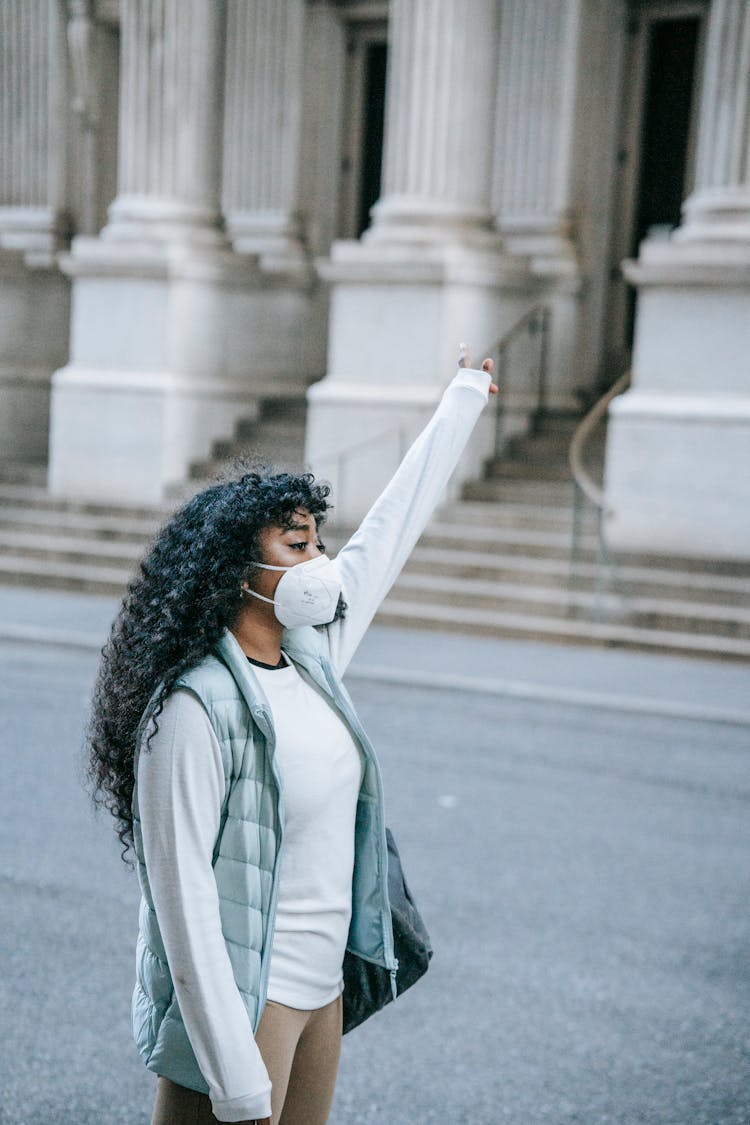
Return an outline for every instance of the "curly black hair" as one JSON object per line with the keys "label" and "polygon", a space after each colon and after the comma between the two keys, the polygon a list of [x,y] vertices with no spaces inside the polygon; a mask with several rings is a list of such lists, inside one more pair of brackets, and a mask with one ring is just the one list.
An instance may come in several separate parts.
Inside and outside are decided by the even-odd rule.
{"label": "curly black hair", "polygon": [[178,678],[210,652],[226,628],[233,627],[242,604],[241,584],[254,572],[253,561],[261,561],[259,533],[269,526],[286,526],[297,508],[307,509],[321,527],[328,509],[329,485],[316,482],[312,473],[293,474],[262,467],[216,484],[194,495],[158,532],[127,591],[103,649],[93,695],[87,734],[88,770],[94,801],[113,813],[125,861],[133,844],[132,803],[136,733],[146,706],[156,690],[156,717]]}

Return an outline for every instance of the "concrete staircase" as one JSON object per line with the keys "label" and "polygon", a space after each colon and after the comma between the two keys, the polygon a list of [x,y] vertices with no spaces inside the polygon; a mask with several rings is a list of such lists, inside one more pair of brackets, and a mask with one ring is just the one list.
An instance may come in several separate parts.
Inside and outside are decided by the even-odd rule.
{"label": "concrete staircase", "polygon": [[[488,464],[485,479],[467,484],[462,499],[443,506],[434,516],[376,619],[384,623],[570,643],[590,643],[750,660],[750,565],[620,555],[605,572],[597,566],[597,541],[593,513],[585,515],[575,563],[571,562],[573,487],[565,464],[574,418],[549,417],[534,437],[516,442],[510,457]],[[0,480],[0,581],[121,595],[153,533],[173,508],[179,497],[158,508],[107,508],[100,505],[58,501],[49,497],[36,474],[16,474],[14,480]],[[241,453],[250,443],[259,456],[297,467],[304,416],[300,407],[295,418],[280,409],[261,419],[260,432],[241,425],[233,441],[215,449],[216,459]],[[349,529],[339,529],[338,535],[325,535],[332,554]],[[591,454],[594,459],[601,454],[602,443]],[[201,486],[196,478],[185,492]]]}
{"label": "concrete staircase", "polygon": [[231,439],[215,441],[210,459],[192,464],[188,484],[173,491],[176,496],[189,495],[202,483],[219,475],[227,465],[238,459],[253,458],[282,470],[288,469],[299,471],[303,463],[307,409],[303,390],[296,399],[282,398],[261,400],[258,419],[252,420],[240,420]]}

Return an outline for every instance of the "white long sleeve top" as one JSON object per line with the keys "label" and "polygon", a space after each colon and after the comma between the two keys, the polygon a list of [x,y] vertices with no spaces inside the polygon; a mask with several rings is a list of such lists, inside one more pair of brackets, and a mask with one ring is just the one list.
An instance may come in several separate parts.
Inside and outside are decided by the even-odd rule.
{"label": "white long sleeve top", "polygon": [[[177,690],[167,699],[148,752],[139,760],[139,806],[145,858],[153,899],[182,1017],[200,1068],[208,1085],[213,1111],[218,1120],[232,1122],[271,1116],[271,1084],[234,978],[220,927],[218,895],[212,865],[224,790],[224,772],[219,746],[205,710],[191,694]],[[348,608],[345,617],[327,627],[332,665],[342,676],[369,625],[425,527],[455,467],[488,396],[490,377],[486,372],[461,369],[446,390],[432,418],[411,447],[394,476],[336,559]],[[344,955],[340,936],[349,921],[353,843],[352,794],[355,807],[360,765],[346,744],[348,732],[328,704],[328,712],[316,711],[316,722],[332,722],[327,734],[338,740],[338,749],[347,763],[348,778],[341,792],[335,838],[350,837],[351,858],[347,851],[333,884],[317,887],[331,906],[323,931],[308,945],[317,962],[313,978],[301,968],[300,941],[304,939],[304,917],[299,916],[307,868],[293,859],[286,869],[290,876],[285,889],[286,839],[284,845],[278,910],[281,944],[274,951],[268,996],[307,999],[316,989],[324,1004],[340,990],[340,975],[331,960]],[[287,821],[308,818],[306,840],[328,808],[324,783],[319,786],[319,803],[313,810],[304,808],[284,778]],[[311,692],[293,668],[267,672],[262,688],[284,693],[279,674],[298,690],[297,679]],[[291,757],[286,767],[294,769],[294,730],[281,735]],[[349,903],[341,901],[342,878],[348,885]],[[315,903],[309,899],[300,913],[315,914]]]}

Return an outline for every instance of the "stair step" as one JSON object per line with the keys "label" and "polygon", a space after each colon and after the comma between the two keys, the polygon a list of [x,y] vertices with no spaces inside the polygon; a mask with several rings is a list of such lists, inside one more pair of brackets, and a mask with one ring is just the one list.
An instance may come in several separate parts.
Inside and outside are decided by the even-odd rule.
{"label": "stair step", "polygon": [[130,517],[114,518],[111,514],[105,517],[82,512],[73,512],[40,508],[0,507],[0,542],[6,542],[6,531],[35,533],[44,535],[64,537],[72,535],[88,542],[100,540],[137,542],[145,545],[158,530],[161,520]]}
{"label": "stair step", "polygon": [[651,649],[687,655],[710,655],[743,660],[750,659],[750,640],[704,634],[680,633],[667,630],[640,628],[626,625],[551,618],[431,604],[418,604],[390,596],[374,619],[381,624],[462,631],[471,630],[472,634],[574,643]]}
{"label": "stair step", "polygon": [[694,631],[746,639],[750,644],[750,606],[730,606],[689,602],[674,598],[659,599],[616,594],[527,585],[522,582],[510,582],[464,579],[459,584],[451,579],[436,575],[403,573],[394,587],[397,597],[417,603],[501,612],[573,619],[601,620],[660,630]]}
{"label": "stair step", "polygon": [[14,584],[110,595],[122,596],[133,575],[131,570],[85,565],[80,563],[28,558],[2,553],[0,557],[0,581],[10,582]]}
{"label": "stair step", "polygon": [[537,433],[546,434],[553,432],[561,432],[572,437],[582,418],[582,414],[565,411],[546,411],[537,418],[535,425]]}
{"label": "stair step", "polygon": [[[498,479],[491,482],[493,486],[493,495],[488,502],[477,497],[476,504],[501,502],[509,504],[522,503],[558,503],[568,506],[572,505],[574,491],[572,478],[562,481],[542,481],[529,479],[519,480],[508,480]],[[486,481],[481,482],[471,481],[462,486],[464,490],[479,483],[491,483]],[[463,499],[452,502],[456,505],[461,505],[466,501]]]}
{"label": "stair step", "polygon": [[[495,459],[489,463],[486,469],[486,480],[475,483],[482,484],[496,480],[508,481],[523,480],[549,481],[562,482],[568,481],[572,484],[572,476],[567,462],[553,463],[548,464],[530,461]],[[469,487],[475,487],[472,483]]]}
{"label": "stair step", "polygon": [[105,564],[121,568],[133,568],[144,552],[143,542],[117,541],[59,535],[53,536],[31,532],[4,530],[0,535],[0,551],[17,556],[80,563],[85,566]]}
{"label": "stair step", "polygon": [[[477,524],[434,521],[421,536],[420,545],[435,547],[481,549],[489,551],[502,549],[509,553],[533,553],[551,557],[569,559],[571,548],[571,535],[565,531],[520,527],[506,527],[500,526],[484,527]],[[592,534],[582,534],[579,541],[581,556],[594,555],[597,548],[597,537]]]}
{"label": "stair step", "polygon": [[0,506],[17,507],[52,511],[86,513],[111,519],[128,518],[162,520],[173,512],[174,505],[167,502],[151,505],[117,505],[100,501],[73,501],[52,496],[44,487],[6,483],[0,483]]}
{"label": "stair step", "polygon": [[[479,501],[473,502],[468,500],[457,504],[447,505],[439,510],[438,517],[439,521],[469,523],[488,527],[509,526],[530,526],[552,530],[558,529],[572,535],[573,515],[570,503],[563,505],[556,503],[531,503],[520,501],[514,504],[500,502],[492,504]],[[592,533],[596,530],[597,520],[593,505],[581,510],[581,526]]]}
{"label": "stair step", "polygon": [[630,593],[656,597],[671,596],[673,592],[693,591],[704,601],[715,601],[727,604],[750,604],[750,572],[735,575],[655,566],[619,565],[615,571],[605,571],[600,575],[597,563],[578,562],[572,566],[569,560],[537,557],[532,555],[487,553],[479,551],[434,548],[420,544],[414,549],[404,572],[436,574],[454,578],[483,579],[491,581],[512,580],[532,584],[578,589],[594,589],[599,579],[605,587],[605,592],[611,592],[621,585]]}

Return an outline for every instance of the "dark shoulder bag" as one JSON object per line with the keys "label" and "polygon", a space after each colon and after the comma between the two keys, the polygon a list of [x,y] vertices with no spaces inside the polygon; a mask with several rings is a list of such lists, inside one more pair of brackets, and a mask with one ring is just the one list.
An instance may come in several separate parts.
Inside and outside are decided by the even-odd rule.
{"label": "dark shoulder bag", "polygon": [[[396,989],[398,996],[414,984],[427,970],[433,952],[427,930],[410,893],[404,877],[399,854],[390,830],[386,829],[388,853],[388,885],[394,937],[394,952],[398,962]],[[343,1032],[347,1033],[383,1007],[393,999],[390,972],[347,951],[344,958]]]}

